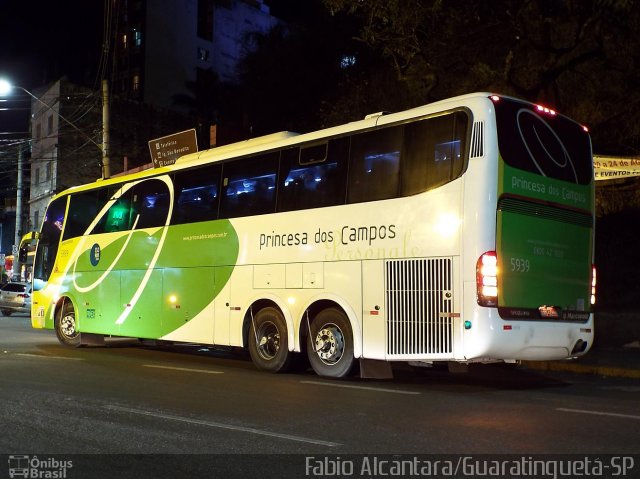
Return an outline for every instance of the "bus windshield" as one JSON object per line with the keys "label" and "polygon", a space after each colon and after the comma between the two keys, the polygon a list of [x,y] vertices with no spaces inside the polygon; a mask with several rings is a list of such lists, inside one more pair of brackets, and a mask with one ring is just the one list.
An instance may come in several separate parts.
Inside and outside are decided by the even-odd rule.
{"label": "bus windshield", "polygon": [[43,223],[37,248],[34,275],[34,284],[47,281],[52,272],[64,223],[64,219],[67,197],[65,196],[52,202],[49,206]]}

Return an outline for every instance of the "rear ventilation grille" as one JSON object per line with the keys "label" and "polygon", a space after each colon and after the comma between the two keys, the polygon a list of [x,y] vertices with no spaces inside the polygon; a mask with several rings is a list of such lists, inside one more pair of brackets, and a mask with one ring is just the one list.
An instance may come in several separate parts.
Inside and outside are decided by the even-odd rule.
{"label": "rear ventilation grille", "polygon": [[470,157],[475,158],[484,156],[484,121],[477,121],[479,122],[474,122],[473,126],[471,142],[471,150]]}
{"label": "rear ventilation grille", "polygon": [[452,258],[435,258],[437,259],[391,260],[385,263],[386,297],[386,334],[386,352],[388,357],[419,357],[427,359],[431,356],[443,358],[450,357],[453,351],[453,331],[452,308],[453,303],[452,280]]}

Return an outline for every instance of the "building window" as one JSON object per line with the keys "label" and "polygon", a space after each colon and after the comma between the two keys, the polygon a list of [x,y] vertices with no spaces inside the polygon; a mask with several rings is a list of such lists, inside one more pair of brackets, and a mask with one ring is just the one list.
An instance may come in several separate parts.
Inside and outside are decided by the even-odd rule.
{"label": "building window", "polygon": [[125,51],[127,48],[127,40],[128,38],[126,33],[122,35],[122,46]]}
{"label": "building window", "polygon": [[37,168],[35,171],[34,181],[34,185],[38,185],[40,182],[40,168]]}
{"label": "building window", "polygon": [[203,61],[208,61],[209,57],[209,50],[198,46],[197,53],[198,60]]}
{"label": "building window", "polygon": [[42,136],[42,128],[40,123],[38,123],[36,124],[35,133],[35,137],[37,141],[41,140]]}
{"label": "building window", "polygon": [[343,55],[341,59],[340,66],[343,69],[350,68],[348,67],[353,67],[356,63],[356,57],[353,55]]}
{"label": "building window", "polygon": [[53,132],[53,116],[54,115],[50,114],[47,119],[47,136],[52,136]]}
{"label": "building window", "polygon": [[52,176],[52,163],[50,162],[48,162],[46,166],[45,173],[45,177],[46,181],[50,181]]}
{"label": "building window", "polygon": [[140,88],[140,75],[135,73],[132,79],[132,90],[134,91],[138,91]]}
{"label": "building window", "polygon": [[35,210],[33,214],[33,225],[34,229],[39,229],[40,224],[39,215],[39,211],[37,210]]}
{"label": "building window", "polygon": [[142,42],[142,33],[141,31],[137,29],[133,29],[133,36],[134,46],[138,48],[141,46]]}
{"label": "building window", "polygon": [[213,0],[198,0],[197,32],[197,36],[208,41],[213,41],[213,24],[214,4]]}

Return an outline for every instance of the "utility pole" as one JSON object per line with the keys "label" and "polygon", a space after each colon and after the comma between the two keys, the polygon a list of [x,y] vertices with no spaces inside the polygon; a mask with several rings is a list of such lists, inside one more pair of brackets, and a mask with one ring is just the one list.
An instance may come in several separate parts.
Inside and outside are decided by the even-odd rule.
{"label": "utility pole", "polygon": [[13,276],[20,278],[20,273],[21,267],[19,260],[19,250],[22,237],[22,208],[23,186],[23,148],[22,144],[19,144],[18,149],[18,162],[17,187],[16,204],[15,235],[15,242],[12,251],[14,259],[13,262]]}
{"label": "utility pole", "polygon": [[102,169],[103,179],[110,178],[109,140],[109,97],[108,80],[103,78],[102,83],[102,90],[103,114],[102,118],[103,122],[102,157]]}

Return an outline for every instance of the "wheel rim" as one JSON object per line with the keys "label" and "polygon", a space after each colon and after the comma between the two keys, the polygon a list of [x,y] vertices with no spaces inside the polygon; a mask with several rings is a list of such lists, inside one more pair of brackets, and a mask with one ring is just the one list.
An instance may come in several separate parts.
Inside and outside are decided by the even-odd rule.
{"label": "wheel rim", "polygon": [[60,319],[60,323],[59,328],[62,335],[68,338],[73,339],[77,334],[75,322],[75,316],[71,314],[67,314]]}
{"label": "wheel rim", "polygon": [[276,356],[280,348],[280,334],[276,325],[270,321],[265,321],[259,326],[256,339],[257,343],[257,350],[261,358],[268,361],[273,360]]}
{"label": "wheel rim", "polygon": [[323,363],[330,365],[334,365],[340,361],[344,353],[345,345],[343,332],[336,324],[327,324],[316,334],[315,343],[315,349],[316,353]]}

